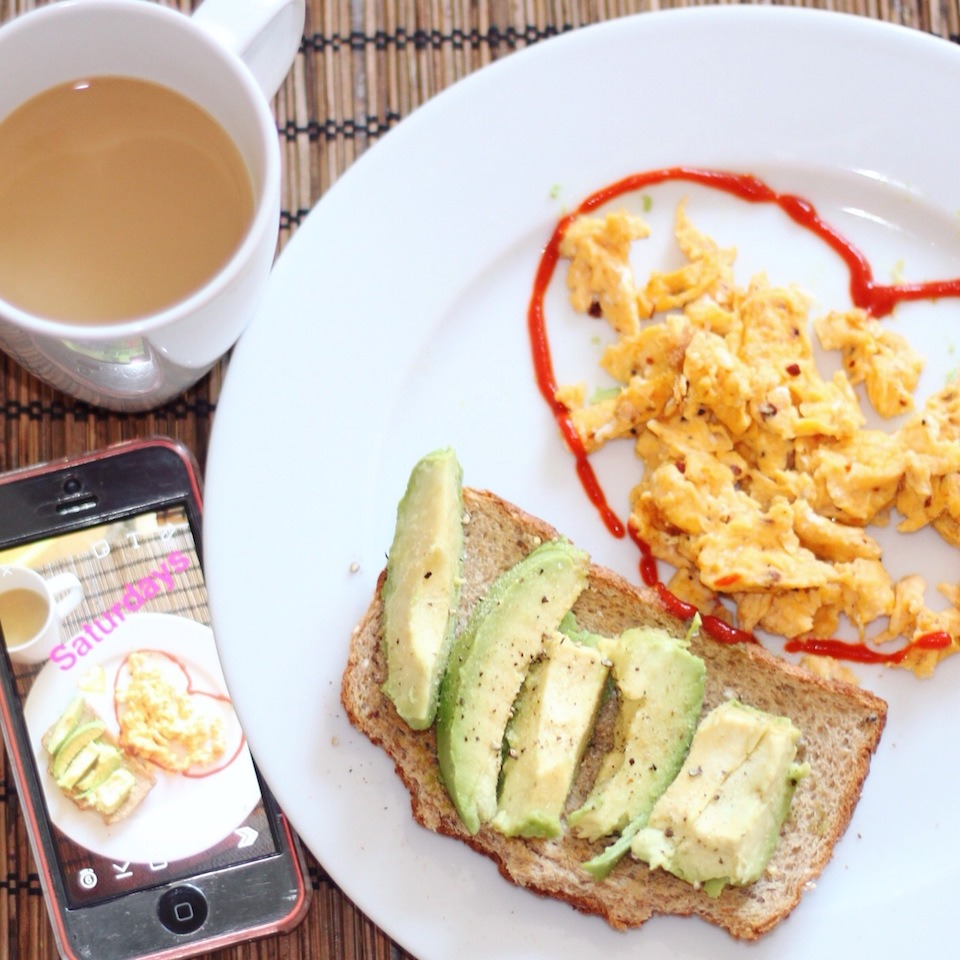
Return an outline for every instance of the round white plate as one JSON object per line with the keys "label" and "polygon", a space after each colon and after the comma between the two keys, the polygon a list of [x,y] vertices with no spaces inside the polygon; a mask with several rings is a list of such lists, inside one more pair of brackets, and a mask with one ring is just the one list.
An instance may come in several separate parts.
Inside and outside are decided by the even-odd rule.
{"label": "round white plate", "polygon": [[[231,690],[258,762],[304,841],[349,897],[419,960],[546,960],[774,957],[923,955],[936,951],[950,927],[960,821],[951,811],[960,780],[945,748],[956,718],[960,660],[946,662],[930,682],[883,668],[860,669],[862,680],[891,701],[889,724],[852,824],[825,873],[788,921],[754,947],[740,944],[696,919],[658,919],[626,935],[505,883],[486,859],[416,826],[390,760],[349,728],[339,704],[339,683],[352,628],[369,601],[392,536],[396,505],[415,459],[436,446],[455,446],[469,485],[489,488],[548,520],[603,562],[636,577],[636,550],[611,538],[585,497],[534,382],[526,332],[526,309],[539,253],[559,216],[595,190],[630,173],[679,164],[759,174],[778,190],[799,193],[869,256],[879,281],[940,279],[960,274],[960,129],[954,121],[960,89],[960,49],[930,36],[861,18],[785,8],[718,7],[649,14],[593,26],[531,47],[467,78],[408,117],[343,175],[298,231],[276,266],[267,300],[234,353],[219,409],[208,462],[206,546],[215,626]],[[723,194],[673,187],[652,194],[655,235],[643,256],[671,257],[673,201],[685,194],[691,219],[724,246],[736,245],[738,282],[764,269],[772,282],[797,283],[814,295],[816,309],[850,304],[836,256],[769,207],[750,207]],[[959,303],[903,305],[886,323],[906,334],[929,360],[919,394],[938,389],[957,362]],[[560,382],[594,376],[598,347],[567,316],[562,288],[550,295],[550,315]],[[890,531],[893,573],[917,569],[935,582],[957,576],[957,557],[928,532],[908,540]],[[595,458],[613,504],[626,513],[626,490],[640,472],[630,450]]]}
{"label": "round white plate", "polygon": [[[48,771],[41,738],[76,694],[82,694],[116,737],[118,730],[113,704],[114,679],[127,654],[137,650],[159,650],[177,658],[189,670],[192,689],[223,697],[227,691],[210,628],[194,620],[172,615],[143,612],[126,619],[105,641],[70,671],[64,671],[52,660],[45,665],[31,688],[25,707],[25,716],[41,770],[41,778],[52,821],[74,841],[89,850],[117,861],[156,864],[172,862],[203,852],[218,843],[246,818],[259,799],[259,788],[248,750],[243,750],[232,763],[205,777],[188,777],[156,769],[156,783],[141,805],[127,818],[107,826],[95,813],[81,810],[61,793]],[[227,720],[228,757],[234,753],[243,735],[233,710],[223,713]],[[102,676],[103,686],[91,688],[91,679]]]}

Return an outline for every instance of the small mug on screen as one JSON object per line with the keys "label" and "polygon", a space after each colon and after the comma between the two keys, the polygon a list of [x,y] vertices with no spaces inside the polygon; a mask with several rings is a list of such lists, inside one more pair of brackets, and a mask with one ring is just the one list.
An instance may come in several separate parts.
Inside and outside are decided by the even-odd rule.
{"label": "small mug on screen", "polygon": [[83,588],[78,578],[70,572],[63,572],[46,579],[32,569],[18,566],[0,567],[0,628],[11,659],[21,663],[40,663],[48,659],[52,651],[61,641],[61,626],[63,619],[76,609],[84,597]]}
{"label": "small mug on screen", "polygon": [[269,102],[289,70],[302,39],[306,0],[204,0],[192,16],[143,0],[62,0],[21,15],[0,28],[0,347],[42,380],[84,401],[122,411],[146,410],[169,400],[199,380],[237,340],[265,290],[276,249],[280,208],[280,148]]}

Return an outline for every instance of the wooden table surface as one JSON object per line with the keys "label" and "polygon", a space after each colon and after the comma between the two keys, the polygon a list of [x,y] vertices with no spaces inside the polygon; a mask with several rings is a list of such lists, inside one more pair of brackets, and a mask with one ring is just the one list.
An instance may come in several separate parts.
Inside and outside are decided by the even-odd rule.
{"label": "wooden table surface", "polygon": [[[664,8],[695,5],[684,0],[342,0],[308,0],[305,35],[295,66],[273,102],[284,165],[279,251],[334,181],[364,152],[420,104],[470,72],[546,38],[593,22]],[[0,354],[0,471],[80,453],[123,439],[158,433],[182,440],[205,463],[227,359],[180,399],[145,414],[119,415],[91,407],[51,390]],[[295,931],[206,955],[217,960],[405,960],[410,957],[358,911],[308,853],[312,903],[306,919]],[[0,959],[53,960],[57,954],[41,895],[36,867],[25,837],[15,789],[0,760],[0,841],[3,863],[0,921],[8,933],[0,942]],[[895,22],[956,41],[960,32],[959,0],[799,0],[788,5],[824,8]],[[0,0],[0,23],[43,3],[31,0]],[[159,0],[188,13],[195,5],[188,0]],[[269,383],[263,383],[265,405],[270,403]]]}

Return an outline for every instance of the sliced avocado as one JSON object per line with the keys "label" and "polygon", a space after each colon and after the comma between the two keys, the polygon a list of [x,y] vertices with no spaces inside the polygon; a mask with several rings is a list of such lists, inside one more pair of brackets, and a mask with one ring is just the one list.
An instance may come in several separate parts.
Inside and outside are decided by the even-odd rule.
{"label": "sliced avocado", "polygon": [[73,791],[78,781],[86,775],[97,763],[98,755],[95,742],[91,742],[84,745],[77,753],[56,779],[58,787],[68,793]]}
{"label": "sliced avocado", "polygon": [[543,656],[532,665],[516,702],[513,717],[506,730],[508,754],[504,760],[498,810],[491,826],[508,836],[557,837],[562,833],[562,811],[591,733],[609,672],[609,665],[595,647],[582,645],[556,630],[546,637]]}
{"label": "sliced avocado", "polygon": [[438,759],[442,780],[466,828],[473,834],[496,814],[498,785],[505,731],[516,697],[534,659],[540,655],[545,635],[555,630],[586,584],[589,557],[564,540],[545,542],[499,577],[475,607],[465,627],[455,639],[441,688],[436,730]]}
{"label": "sliced avocado", "polygon": [[136,777],[123,766],[116,770],[94,791],[88,795],[88,800],[95,809],[101,813],[108,816],[116,812],[127,799],[136,783]]}
{"label": "sliced avocado", "polygon": [[92,768],[74,785],[77,792],[86,793],[97,789],[123,762],[123,754],[119,749],[111,744],[97,741],[90,745],[96,750],[96,760]]}
{"label": "sliced avocado", "polygon": [[656,804],[645,827],[638,832],[630,846],[633,854],[655,868],[660,867],[689,882],[704,884],[711,895],[718,895],[725,884],[742,885],[757,881],[771,857],[799,780],[809,772],[806,766],[795,763],[800,732],[791,721],[730,700],[713,709],[699,726],[688,756],[677,778]]}
{"label": "sliced avocado", "polygon": [[653,805],[677,773],[687,753],[701,710],[706,672],[704,662],[687,650],[687,640],[677,639],[660,628],[642,627],[629,629],[617,637],[601,641],[600,649],[613,664],[613,674],[620,699],[613,746],[602,761],[594,786],[584,804],[567,819],[575,835],[593,840],[622,831],[633,821],[648,816]]}
{"label": "sliced avocado", "polygon": [[601,881],[609,874],[631,848],[632,841],[637,832],[641,829],[645,821],[645,816],[640,816],[629,822],[624,828],[619,837],[599,854],[582,864],[586,872],[596,881]]}
{"label": "sliced avocado", "polygon": [[411,473],[405,493],[398,506],[395,534],[388,558],[382,595],[384,648],[387,662],[387,679],[382,688],[409,726],[416,730],[429,728],[435,719],[440,685],[454,634],[461,581],[464,536],[462,522],[462,470],[452,449],[444,449],[428,454],[417,463]]}
{"label": "sliced avocado", "polygon": [[600,635],[584,629],[579,623],[573,611],[568,611],[560,622],[559,631],[578,644],[594,648],[598,648],[600,641],[604,638]]}
{"label": "sliced avocado", "polygon": [[84,712],[86,704],[83,697],[77,696],[72,699],[61,715],[51,728],[44,738],[45,749],[51,756],[56,753],[79,722]]}
{"label": "sliced avocado", "polygon": [[54,755],[51,767],[51,772],[55,779],[59,779],[70,765],[73,760],[88,744],[102,736],[106,729],[105,725],[100,719],[80,722],[71,732]]}
{"label": "sliced avocado", "polygon": [[[578,622],[574,613],[571,611],[562,619],[559,630],[577,644],[599,650],[601,641],[609,642],[609,638],[583,628]],[[614,694],[615,686],[609,662],[607,660],[607,678],[603,693],[602,702],[606,702],[608,698]]]}

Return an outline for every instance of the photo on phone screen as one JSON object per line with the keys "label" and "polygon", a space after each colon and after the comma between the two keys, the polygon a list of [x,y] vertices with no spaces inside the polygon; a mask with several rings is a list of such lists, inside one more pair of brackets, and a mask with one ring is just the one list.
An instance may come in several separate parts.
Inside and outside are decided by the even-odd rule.
{"label": "photo on phone screen", "polygon": [[175,504],[0,549],[0,619],[53,836],[56,859],[69,908],[81,907],[278,853],[278,841],[265,805],[258,776],[230,698],[218,659],[196,541],[185,506]]}

